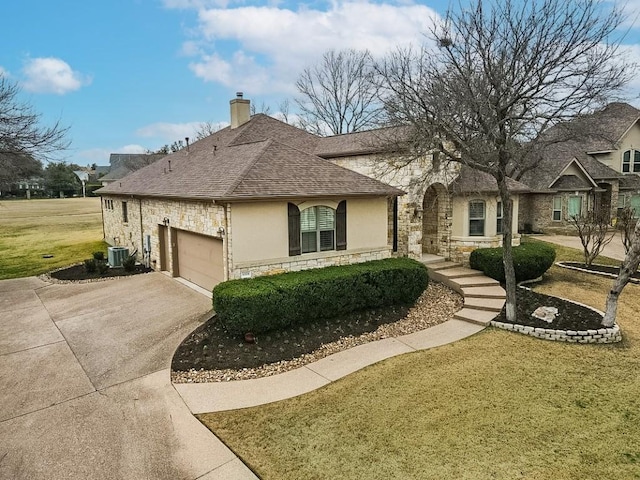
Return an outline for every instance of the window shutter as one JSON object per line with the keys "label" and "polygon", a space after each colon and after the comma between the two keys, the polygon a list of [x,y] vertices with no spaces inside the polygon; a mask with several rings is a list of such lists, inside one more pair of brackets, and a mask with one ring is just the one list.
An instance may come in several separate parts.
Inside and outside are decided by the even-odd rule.
{"label": "window shutter", "polygon": [[300,219],[300,212],[297,206],[291,203],[288,203],[288,219],[289,253],[290,256],[301,255],[301,242]]}
{"label": "window shutter", "polygon": [[347,246],[347,218],[346,201],[342,200],[338,205],[336,212],[336,250],[346,250]]}

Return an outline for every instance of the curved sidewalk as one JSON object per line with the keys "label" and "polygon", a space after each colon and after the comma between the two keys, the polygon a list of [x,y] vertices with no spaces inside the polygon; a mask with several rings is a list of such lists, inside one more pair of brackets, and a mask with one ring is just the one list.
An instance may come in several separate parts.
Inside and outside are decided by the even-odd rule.
{"label": "curved sidewalk", "polygon": [[[457,341],[483,330],[490,320],[497,315],[504,302],[504,292],[495,281],[484,276],[481,272],[461,267],[456,263],[436,261],[428,265],[431,278],[446,284],[463,295],[465,299],[464,308],[455,314],[451,320],[421,331],[398,337],[385,339],[361,345],[329,356],[300,368],[276,375],[256,379],[226,382],[200,383],[176,383],[173,385],[193,414],[237,409],[261,405],[286,399],[312,391],[377,362],[398,355],[436,347]],[[476,314],[483,318],[474,318]]]}

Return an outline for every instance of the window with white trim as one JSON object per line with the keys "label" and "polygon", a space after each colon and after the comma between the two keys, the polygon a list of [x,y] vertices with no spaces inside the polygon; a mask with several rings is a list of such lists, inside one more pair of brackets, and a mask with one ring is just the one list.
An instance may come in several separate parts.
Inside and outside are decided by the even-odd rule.
{"label": "window with white trim", "polygon": [[636,173],[640,172],[640,150],[628,150],[623,153],[622,172],[627,173],[633,172]]}
{"label": "window with white trim", "polygon": [[553,197],[553,205],[552,209],[553,211],[552,216],[552,220],[555,221],[561,221],[562,219],[562,197],[560,196],[557,196]]}
{"label": "window with white trim", "polygon": [[300,211],[297,205],[289,203],[287,208],[288,212],[289,255],[292,256],[321,251],[342,250],[347,250],[347,204],[344,200],[339,202],[336,209],[322,205],[310,207]]}
{"label": "window with white trim", "polygon": [[583,196],[579,195],[580,196],[570,196],[568,200],[568,207],[567,214],[569,218],[577,217],[581,215],[582,212]]}
{"label": "window with white trim", "polygon": [[498,200],[497,204],[496,221],[496,233],[498,234],[502,234],[503,232],[503,209],[502,202]]}
{"label": "window with white trim", "polygon": [[484,236],[485,232],[485,202],[481,200],[473,200],[469,202],[469,236]]}

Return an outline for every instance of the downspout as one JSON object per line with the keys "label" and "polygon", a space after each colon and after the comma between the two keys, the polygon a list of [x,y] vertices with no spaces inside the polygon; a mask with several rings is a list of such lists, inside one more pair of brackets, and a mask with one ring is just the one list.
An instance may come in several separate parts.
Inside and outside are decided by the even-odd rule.
{"label": "downspout", "polygon": [[228,210],[230,207],[229,203],[224,204],[224,235],[223,239],[224,251],[224,280],[230,280],[229,250],[229,225]]}
{"label": "downspout", "polygon": [[142,259],[144,263],[145,259],[145,258],[147,254],[145,251],[144,240],[143,223],[142,212],[142,198],[139,199],[140,232],[141,238],[140,236],[141,241],[140,246],[140,252],[142,252]]}
{"label": "downspout", "polygon": [[101,211],[102,223],[103,237],[103,241],[106,241],[106,236],[104,220],[104,205],[103,198],[101,195]]}

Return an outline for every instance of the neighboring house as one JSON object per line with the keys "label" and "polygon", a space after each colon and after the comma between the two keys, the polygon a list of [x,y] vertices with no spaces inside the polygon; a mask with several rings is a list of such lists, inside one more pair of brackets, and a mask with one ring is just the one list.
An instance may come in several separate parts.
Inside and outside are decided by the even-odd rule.
{"label": "neighboring house", "polygon": [[43,178],[39,177],[31,177],[31,178],[18,181],[15,185],[15,190],[17,195],[20,196],[24,195],[28,199],[35,195],[36,196],[43,196],[45,193],[45,183]]}
{"label": "neighboring house", "polygon": [[[553,143],[544,149],[541,162],[536,169],[524,175],[521,181],[530,187],[531,191],[521,199],[520,230],[525,232],[570,233],[575,232],[570,223],[570,217],[595,209],[608,211],[611,219],[615,218],[619,209],[629,205],[640,212],[640,114],[640,110],[624,103],[612,103],[602,110],[574,120],[575,128],[567,130],[570,138]],[[562,125],[550,130],[549,135],[562,135],[558,131]]]}
{"label": "neighboring house", "polygon": [[392,255],[393,226],[388,213],[402,190],[336,165],[312,154],[320,138],[262,114],[250,117],[250,102],[240,97],[231,101],[231,125],[191,145],[106,186],[101,189],[105,236],[108,243],[128,247],[142,253],[149,244],[148,258],[153,267],[187,279],[207,289],[224,280],[288,271],[386,258]]}
{"label": "neighboring house", "polygon": [[136,154],[126,154],[112,153],[110,156],[110,166],[107,172],[99,177],[99,181],[105,186],[113,182],[121,179],[133,172],[156,161],[165,156],[165,154],[150,153]]}

